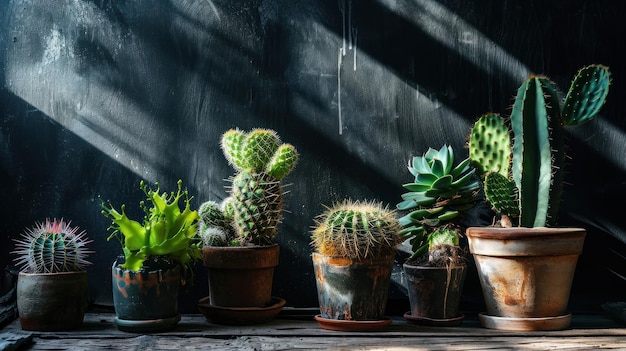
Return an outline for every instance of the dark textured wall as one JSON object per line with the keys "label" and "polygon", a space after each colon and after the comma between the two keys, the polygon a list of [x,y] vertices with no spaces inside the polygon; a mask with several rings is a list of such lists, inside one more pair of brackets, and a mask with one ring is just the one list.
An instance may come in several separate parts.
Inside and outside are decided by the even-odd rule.
{"label": "dark textured wall", "polygon": [[[133,1],[91,0],[9,0],[0,2],[0,200],[0,265],[11,266],[12,240],[26,227],[46,218],[63,217],[89,232],[96,253],[89,271],[91,301],[96,305],[111,305],[110,266],[121,250],[117,242],[106,242],[108,221],[100,214],[100,199],[127,204],[129,214],[139,217],[140,178],[172,190],[180,177],[194,197],[194,204],[225,197],[225,179],[232,173],[217,144],[222,133],[230,128],[271,127],[301,152],[301,163],[285,180],[290,183],[284,222],[279,233],[281,256],[275,279],[275,295],[285,297],[291,307],[317,306],[309,243],[309,227],[325,205],[346,197],[381,200],[393,206],[399,201],[403,183],[412,180],[405,166],[410,157],[446,143],[453,145],[459,160],[468,154],[464,147],[470,124],[484,111],[507,113],[517,87],[529,73],[545,73],[564,89],[578,68],[594,62],[610,66],[614,81],[601,117],[569,131],[571,162],[560,225],[578,225],[589,229],[584,252],[580,259],[571,299],[571,310],[598,310],[601,302],[623,298],[626,291],[624,261],[626,234],[620,203],[626,193],[624,80],[625,2],[610,0],[509,1],[347,0],[294,1],[288,0],[193,1],[141,0]],[[180,300],[184,312],[196,312],[195,301],[206,294],[206,275],[199,263],[195,282]],[[472,312],[483,308],[476,274],[469,273],[462,309]],[[397,273],[390,298],[409,310]],[[478,210],[470,224],[489,221]]]}

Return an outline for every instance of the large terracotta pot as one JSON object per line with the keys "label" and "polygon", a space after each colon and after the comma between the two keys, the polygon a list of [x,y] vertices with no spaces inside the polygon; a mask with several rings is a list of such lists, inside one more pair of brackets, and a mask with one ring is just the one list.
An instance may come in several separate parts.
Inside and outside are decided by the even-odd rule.
{"label": "large terracotta pot", "polygon": [[404,315],[406,319],[419,324],[436,325],[455,325],[462,323],[463,315],[459,309],[464,281],[466,276],[467,266],[462,265],[447,267],[433,267],[414,265],[404,263],[403,268],[406,279],[406,283],[410,306],[410,314]]}
{"label": "large terracotta pot", "polygon": [[578,257],[582,251],[586,230],[579,228],[522,228],[469,227],[466,232],[470,251],[474,257],[486,306],[487,313],[479,316],[484,326],[497,329],[530,330],[553,330],[568,328],[572,316],[567,310],[570,292]]}
{"label": "large terracotta pot", "polygon": [[394,257],[393,255],[373,260],[356,261],[347,258],[326,256],[318,253],[312,254],[321,317],[327,319],[365,321],[380,320],[384,319],[386,305]]}
{"label": "large terracotta pot", "polygon": [[274,269],[278,265],[280,248],[278,244],[267,246],[225,247],[203,247],[202,252],[203,263],[208,270],[209,302],[212,306],[229,307],[250,307],[265,308],[272,305],[272,292]]}
{"label": "large terracotta pot", "polygon": [[114,321],[119,330],[131,332],[157,332],[166,331],[174,328],[181,318],[178,309],[178,298],[181,279],[181,266],[173,264],[166,267],[153,267],[145,266],[137,272],[122,268],[117,260],[112,267],[112,278],[113,298],[116,317]]}
{"label": "large terracotta pot", "polygon": [[43,273],[30,273],[20,272],[18,276],[16,295],[17,305],[21,327],[25,330],[44,331],[62,331],[75,329],[83,325],[84,314],[88,306],[87,295],[87,274],[84,270],[80,272]]}

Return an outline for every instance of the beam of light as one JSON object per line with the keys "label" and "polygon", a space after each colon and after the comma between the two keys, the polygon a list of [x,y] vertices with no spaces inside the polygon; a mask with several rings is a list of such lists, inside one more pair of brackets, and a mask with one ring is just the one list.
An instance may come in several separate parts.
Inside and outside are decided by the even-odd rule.
{"label": "beam of light", "polygon": [[[449,10],[439,2],[434,0],[377,0],[381,5],[386,7],[396,15],[400,16],[429,35],[434,39],[451,50],[459,54],[490,75],[500,70],[514,82],[522,82],[533,72],[516,58],[508,53],[497,44],[480,33],[477,29]],[[626,153],[626,146],[622,141],[626,135],[608,121],[599,116],[596,117],[598,129],[603,136],[602,147],[595,149],[599,154],[601,150],[619,148],[625,152],[613,154],[619,155]],[[567,128],[566,132],[570,133],[580,140],[584,139],[583,130],[579,128]],[[626,164],[617,160],[612,160],[613,165],[626,172]],[[584,140],[585,145],[593,141]],[[577,72],[572,72],[572,76]]]}
{"label": "beam of light", "polygon": [[523,81],[531,72],[524,64],[498,46],[499,45],[483,35],[475,28],[435,0],[378,0],[380,4],[426,33],[443,45],[462,56],[487,73],[492,74],[496,68],[506,74],[513,81]]}
{"label": "beam of light", "polygon": [[[153,181],[158,177],[158,169],[166,167],[168,160],[161,156],[168,153],[164,148],[169,133],[157,124],[152,116],[120,92],[89,78],[81,76],[73,65],[73,61],[80,58],[80,53],[75,51],[67,32],[54,25],[48,29],[48,33],[39,33],[35,28],[19,20],[31,20],[31,16],[13,16],[11,28],[32,28],[32,32],[15,34],[19,41],[32,45],[32,41],[42,40],[43,53],[39,56],[28,53],[29,45],[13,45],[7,54],[6,79],[5,86],[18,96],[129,169],[148,180]],[[89,21],[94,25],[107,21],[95,6],[90,6],[83,2],[74,2],[74,12],[81,15],[74,17],[76,21]],[[110,40],[123,34],[112,32],[110,37],[102,36],[103,40]]]}
{"label": "beam of light", "polygon": [[[185,91],[174,91],[168,86],[155,86],[153,77],[163,71],[160,49],[129,28],[112,22],[103,11],[91,2],[70,0],[53,7],[42,3],[32,8],[14,8],[15,16],[11,16],[9,28],[14,31],[15,43],[8,47],[5,71],[5,86],[13,93],[120,164],[148,181],[153,182],[169,176],[168,172],[175,167],[181,168],[193,166],[191,156],[208,159],[206,148],[198,148],[195,133],[176,126],[172,121],[185,122],[171,115],[171,121],[164,121],[160,109],[169,107],[164,94],[185,94]],[[177,13],[175,23],[181,31],[191,31],[196,19],[184,13]],[[36,27],[28,23],[36,16],[47,18],[46,14],[57,20],[42,20]],[[205,12],[219,16],[210,0],[204,7]],[[201,16],[197,5],[191,9],[197,11],[192,15]],[[61,29],[57,23],[69,24]],[[82,44],[89,52],[83,52]]]}

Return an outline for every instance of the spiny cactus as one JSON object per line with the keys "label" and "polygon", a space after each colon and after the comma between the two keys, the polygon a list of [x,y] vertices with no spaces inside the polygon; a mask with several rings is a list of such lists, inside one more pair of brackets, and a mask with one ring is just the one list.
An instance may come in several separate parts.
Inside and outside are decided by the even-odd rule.
{"label": "spiny cactus", "polygon": [[[247,133],[238,129],[232,129],[225,132],[222,136],[220,145],[226,159],[235,169],[235,174],[230,180],[229,196],[224,202],[222,206],[218,206],[213,202],[211,206],[217,218],[226,218],[232,222],[226,226],[222,223],[214,223],[215,219],[205,217],[202,221],[200,234],[206,245],[210,244],[248,245],[246,244],[265,245],[274,244],[278,226],[282,220],[282,211],[284,190],[281,182],[296,166],[299,156],[293,144],[282,143],[277,133],[270,129],[256,128]],[[223,242],[210,240],[209,237],[215,238],[215,233],[224,238]],[[228,234],[233,227],[236,233],[236,238],[232,239]]]}
{"label": "spiny cactus", "polygon": [[233,224],[233,213],[227,209],[233,207],[228,205],[233,203],[230,197],[221,204],[211,200],[202,203],[198,210],[199,215],[198,234],[202,241],[204,246],[222,246],[237,245],[236,234]]}
{"label": "spiny cactus", "polygon": [[46,219],[45,223],[36,222],[34,226],[25,230],[20,239],[14,239],[17,248],[11,253],[17,255],[15,261],[22,271],[30,273],[49,273],[83,271],[85,266],[92,264],[86,259],[93,251],[88,250],[87,245],[93,241],[87,239],[85,231],[79,231],[79,227],[72,227],[71,222],[57,219],[50,220]]}
{"label": "spiny cactus", "polygon": [[[501,224],[505,226],[541,227],[555,225],[562,193],[564,166],[565,159],[563,127],[579,125],[595,117],[605,102],[610,83],[610,72],[607,66],[595,64],[581,68],[574,77],[563,103],[559,99],[555,85],[545,76],[532,75],[519,87],[509,120],[511,125],[506,126],[506,120],[496,113],[488,113],[480,117],[472,128],[469,140],[469,152],[472,162],[479,171],[483,180],[485,196],[496,212],[502,215]],[[513,134],[512,141],[509,133]]]}
{"label": "spiny cactus", "polygon": [[395,211],[383,206],[381,202],[369,201],[355,201],[347,199],[342,202],[336,203],[315,218],[315,224],[311,237],[311,244],[318,253],[329,256],[338,256],[357,260],[361,260],[386,256],[394,253],[400,241],[398,233],[401,227],[396,217]]}
{"label": "spiny cactus", "polygon": [[[414,182],[402,185],[408,191],[402,195],[403,201],[395,205],[399,211],[411,211],[398,220],[403,228],[400,233],[404,240],[409,239],[413,252],[411,259],[419,258],[435,248],[433,243],[439,243],[449,245],[458,245],[458,238],[450,240],[448,235],[459,230],[450,225],[457,221],[459,214],[472,208],[480,198],[476,196],[480,189],[480,181],[468,157],[454,167],[454,152],[452,146],[444,145],[438,150],[430,148],[421,156],[414,157],[409,161],[408,170],[414,177]],[[441,238],[448,238],[444,243]]]}

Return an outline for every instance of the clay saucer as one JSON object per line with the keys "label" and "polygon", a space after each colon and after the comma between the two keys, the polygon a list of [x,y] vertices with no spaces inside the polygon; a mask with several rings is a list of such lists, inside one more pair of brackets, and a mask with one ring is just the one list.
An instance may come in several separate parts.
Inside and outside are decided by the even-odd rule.
{"label": "clay saucer", "polygon": [[453,318],[441,319],[437,319],[425,317],[412,316],[410,310],[402,316],[407,320],[413,323],[426,326],[456,326],[461,324],[464,318],[464,314],[459,314],[459,316]]}
{"label": "clay saucer", "polygon": [[503,317],[491,316],[481,312],[478,316],[481,324],[483,327],[493,329],[517,331],[545,331],[562,330],[568,328],[572,319],[572,314],[568,313],[560,316],[552,317],[524,318]]}
{"label": "clay saucer", "polygon": [[386,328],[392,323],[392,319],[386,318],[379,320],[369,320],[365,321],[355,320],[342,320],[325,318],[318,314],[313,317],[318,323],[321,328],[329,330],[340,331],[377,331],[382,330]]}
{"label": "clay saucer", "polygon": [[273,297],[268,307],[224,307],[211,305],[208,296],[199,300],[198,307],[201,313],[205,315],[207,321],[218,324],[237,325],[244,325],[265,323],[270,321],[276,317],[286,303],[285,299],[278,297]]}

